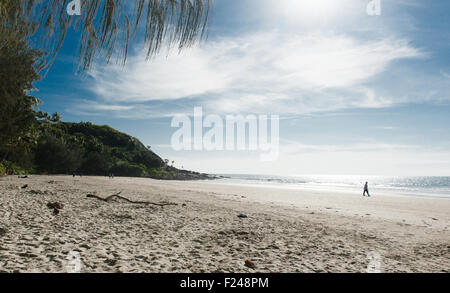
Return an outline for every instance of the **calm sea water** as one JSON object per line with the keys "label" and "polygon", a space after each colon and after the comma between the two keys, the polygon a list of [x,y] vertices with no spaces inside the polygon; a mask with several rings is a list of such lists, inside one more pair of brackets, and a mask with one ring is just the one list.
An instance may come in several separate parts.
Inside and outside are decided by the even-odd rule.
{"label": "calm sea water", "polygon": [[277,187],[293,189],[306,189],[349,192],[362,194],[364,183],[369,181],[369,190],[372,195],[381,194],[392,194],[405,195],[424,196],[445,197],[450,199],[450,177],[446,176],[439,177],[437,176],[418,176],[410,177],[406,176],[400,177],[378,176],[359,176],[347,175],[343,176],[327,175],[310,175],[288,176],[254,175],[232,174],[221,174],[229,178],[218,180],[218,183],[237,185]]}

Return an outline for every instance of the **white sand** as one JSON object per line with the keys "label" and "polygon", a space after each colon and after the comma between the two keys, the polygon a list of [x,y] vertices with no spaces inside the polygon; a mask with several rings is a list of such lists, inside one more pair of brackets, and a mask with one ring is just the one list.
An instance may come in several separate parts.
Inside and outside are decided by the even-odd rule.
{"label": "white sand", "polygon": [[[368,199],[352,194],[250,187],[241,187],[201,182],[173,182],[131,178],[78,177],[74,179],[68,176],[33,176],[27,179],[19,179],[15,176],[0,178],[0,272],[67,272],[68,256],[76,252],[81,255],[81,272],[365,272],[369,262],[368,255],[379,255],[380,269],[385,272],[450,272],[450,199],[378,195]],[[129,203],[119,199],[109,203],[86,197],[88,193],[104,197],[120,191],[122,196],[135,201],[170,202],[179,205],[162,207]],[[57,216],[46,206],[48,202],[61,202],[64,207]],[[246,258],[256,263],[256,270],[243,266]],[[250,218],[238,219],[238,213],[246,213]],[[18,189],[25,184],[29,184],[25,190]]]}

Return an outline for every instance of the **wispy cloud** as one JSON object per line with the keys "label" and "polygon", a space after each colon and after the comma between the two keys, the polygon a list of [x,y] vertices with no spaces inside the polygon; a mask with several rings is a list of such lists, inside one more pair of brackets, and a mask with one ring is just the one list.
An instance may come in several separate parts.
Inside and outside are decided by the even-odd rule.
{"label": "wispy cloud", "polygon": [[[126,105],[117,103],[113,104],[109,103],[94,101],[84,99],[80,99],[76,104],[72,105],[65,110],[73,114],[91,116],[99,116],[112,115],[117,118],[136,119],[144,119],[150,117],[159,117],[161,113],[160,107],[147,105],[136,103]],[[168,116],[172,116],[169,113]]]}
{"label": "wispy cloud", "polygon": [[[243,37],[216,40],[182,53],[156,57],[149,62],[143,62],[142,52],[137,52],[129,61],[125,68],[113,66],[103,70],[95,70],[91,73],[92,81],[88,86],[97,98],[97,104],[111,104],[115,106],[93,107],[99,111],[118,110],[124,102],[128,104],[123,112],[137,109],[128,108],[130,104],[144,104],[150,102],[171,102],[160,108],[160,113],[153,111],[154,115],[164,116],[169,113],[182,111],[188,105],[202,105],[212,112],[276,112],[282,114],[309,113],[351,108],[373,108],[391,106],[392,98],[380,95],[365,83],[386,70],[394,61],[405,58],[417,58],[425,56],[422,51],[412,46],[405,40],[392,38],[374,41],[363,41],[344,35],[328,35],[318,34],[303,36],[288,34],[282,35],[275,32],[266,32]],[[139,111],[144,111],[146,107],[139,107]],[[176,101],[183,101],[182,106]]]}

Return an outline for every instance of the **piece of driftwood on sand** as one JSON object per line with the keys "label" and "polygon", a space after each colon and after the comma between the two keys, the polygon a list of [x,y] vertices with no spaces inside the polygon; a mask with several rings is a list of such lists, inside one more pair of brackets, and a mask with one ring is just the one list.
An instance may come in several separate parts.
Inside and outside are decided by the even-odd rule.
{"label": "piece of driftwood on sand", "polygon": [[158,203],[143,201],[133,201],[119,195],[122,193],[120,192],[109,196],[105,198],[103,198],[93,194],[88,194],[87,197],[89,198],[93,198],[106,202],[110,202],[114,199],[116,198],[124,200],[130,203],[137,204],[144,204],[160,206],[162,207],[167,206],[175,206],[179,204],[173,203]]}

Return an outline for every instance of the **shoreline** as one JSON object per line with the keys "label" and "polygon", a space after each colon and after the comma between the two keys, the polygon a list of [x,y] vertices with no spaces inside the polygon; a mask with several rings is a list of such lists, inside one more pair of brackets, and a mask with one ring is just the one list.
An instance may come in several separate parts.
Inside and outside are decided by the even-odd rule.
{"label": "shoreline", "polygon": [[[166,181],[141,178],[117,177],[113,179],[94,177],[49,176],[45,175],[21,179],[14,177],[0,177],[0,226],[5,232],[0,237],[0,272],[65,272],[69,253],[75,251],[81,255],[82,265],[81,272],[340,272],[365,272],[368,264],[367,255],[375,251],[382,257],[381,272],[450,272],[450,202],[446,199],[379,196],[368,199],[353,195],[337,196],[329,192],[298,191],[223,185],[197,181]],[[103,198],[119,192],[125,198],[135,201],[168,202],[178,205],[161,207],[131,203],[117,199],[109,203],[86,197],[89,193]],[[65,206],[55,216],[47,206],[47,202],[60,202]],[[256,264],[256,269],[247,268],[243,263],[248,258]],[[245,213],[249,218],[241,219],[236,216]],[[27,183],[27,188],[18,189]]]}
{"label": "shoreline", "polygon": [[[334,184],[331,182],[314,182],[316,176],[318,178],[328,177],[332,180],[337,176],[329,175],[305,175],[297,177],[293,176],[257,175],[243,175],[237,174],[234,178],[231,174],[224,178],[218,178],[219,184],[253,187],[274,188],[294,190],[328,192],[332,192],[344,194],[362,194],[363,186],[363,181],[360,186],[356,186],[354,182],[360,180],[363,176],[356,176],[346,175],[342,177],[353,177],[351,182]],[[440,189],[410,187],[388,186],[380,186],[377,184],[370,184],[369,190],[371,194],[378,195],[423,197],[444,198],[450,199],[450,188]],[[399,179],[410,178],[414,179],[427,178],[449,178],[446,176],[364,176],[365,180],[369,180],[369,182],[376,181],[382,178],[395,178]],[[289,182],[301,177],[305,177],[309,179],[303,179],[298,182]],[[311,182],[303,180],[313,180]]]}
{"label": "shoreline", "polygon": [[[217,178],[213,180],[196,180],[199,181],[206,181],[204,182],[212,181],[216,181],[217,183],[215,184],[222,185],[226,185],[240,187],[268,188],[286,190],[295,190],[309,192],[330,192],[330,189],[335,188],[335,186],[317,187],[304,186],[297,184],[275,184],[259,183],[261,184],[253,183],[224,182],[217,182],[217,181],[225,178]],[[380,190],[379,188],[375,188],[370,191],[373,196],[393,196],[425,198],[429,198],[444,199],[450,200],[450,195],[442,193],[418,193],[411,191],[400,190],[398,191],[392,189]],[[349,188],[347,189],[338,187],[331,192],[342,194],[362,195],[362,193],[359,189],[353,188]]]}

